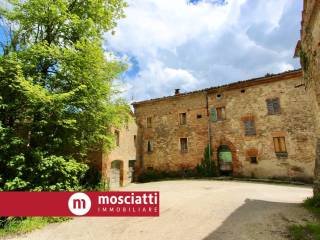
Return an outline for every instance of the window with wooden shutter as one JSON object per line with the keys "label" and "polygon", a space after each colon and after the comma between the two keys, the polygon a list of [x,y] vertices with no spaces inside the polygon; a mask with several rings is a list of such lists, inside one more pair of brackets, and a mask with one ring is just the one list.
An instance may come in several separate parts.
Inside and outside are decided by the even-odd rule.
{"label": "window with wooden shutter", "polygon": [[268,113],[270,115],[279,114],[280,112],[280,103],[279,98],[275,98],[273,99],[268,99],[266,100]]}
{"label": "window with wooden shutter", "polygon": [[285,140],[285,137],[274,137],[273,139],[274,143],[274,147],[276,155],[279,156],[287,156],[287,152]]}
{"label": "window with wooden shutter", "polygon": [[218,107],[220,108],[216,108],[217,118],[218,121],[221,121],[226,119],[225,111],[225,107]]}
{"label": "window with wooden shutter", "polygon": [[182,153],[188,152],[188,139],[186,138],[180,138],[180,149]]}
{"label": "window with wooden shutter", "polygon": [[217,120],[217,113],[216,108],[212,107],[210,110],[210,118],[212,122],[216,122]]}
{"label": "window with wooden shutter", "polygon": [[248,120],[244,120],[245,134],[247,136],[252,136],[256,135],[256,132],[255,123],[254,119],[246,119]]}
{"label": "window with wooden shutter", "polygon": [[180,121],[180,125],[186,125],[187,121],[187,114],[185,113],[180,113],[179,115]]}

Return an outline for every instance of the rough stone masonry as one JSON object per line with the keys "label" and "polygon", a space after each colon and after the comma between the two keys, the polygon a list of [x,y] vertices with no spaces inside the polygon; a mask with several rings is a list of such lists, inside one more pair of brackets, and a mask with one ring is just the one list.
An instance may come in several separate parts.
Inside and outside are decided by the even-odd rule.
{"label": "rough stone masonry", "polygon": [[171,96],[134,103],[136,121],[138,128],[136,143],[137,148],[136,165],[138,172],[154,169],[168,171],[194,168],[202,160],[205,147],[209,145],[212,152],[211,157],[218,167],[221,175],[245,176],[249,177],[290,179],[311,181],[313,177],[316,139],[312,107],[312,96],[306,92],[301,70],[295,70],[273,75],[269,74],[263,77],[187,93],[180,93],[178,89],[173,96]]}

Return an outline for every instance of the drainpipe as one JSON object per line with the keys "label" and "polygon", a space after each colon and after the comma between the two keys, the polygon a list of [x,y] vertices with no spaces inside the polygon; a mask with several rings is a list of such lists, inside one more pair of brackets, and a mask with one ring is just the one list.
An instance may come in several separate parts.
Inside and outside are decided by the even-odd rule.
{"label": "drainpipe", "polygon": [[211,155],[211,126],[210,115],[209,104],[208,93],[206,90],[205,94],[206,92],[206,106],[207,110],[208,122],[208,145],[210,164],[211,166],[211,160],[212,162]]}

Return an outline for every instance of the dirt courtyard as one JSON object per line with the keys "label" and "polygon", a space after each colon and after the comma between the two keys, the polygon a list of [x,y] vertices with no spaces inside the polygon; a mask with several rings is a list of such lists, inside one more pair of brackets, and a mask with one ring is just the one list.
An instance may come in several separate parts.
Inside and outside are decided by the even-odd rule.
{"label": "dirt courtyard", "polygon": [[88,217],[76,218],[68,222],[50,225],[40,230],[27,234],[9,239],[24,239],[37,240],[42,239],[51,240],[55,239],[68,240],[85,240],[89,239],[96,240],[162,240],[201,240],[253,240],[258,239],[269,240],[287,239],[287,225],[295,223],[301,223],[313,217],[299,205],[304,199],[312,195],[312,189],[307,187],[278,185],[245,182],[225,181],[193,180],[181,180],[179,181],[168,181],[140,184],[133,184],[120,190],[151,190],[160,191],[160,217],[151,218],[145,217],[115,218],[102,217],[98,218]]}

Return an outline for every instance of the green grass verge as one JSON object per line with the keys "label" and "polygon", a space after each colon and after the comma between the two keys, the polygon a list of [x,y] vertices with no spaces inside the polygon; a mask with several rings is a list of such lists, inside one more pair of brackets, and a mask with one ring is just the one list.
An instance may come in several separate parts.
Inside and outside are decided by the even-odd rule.
{"label": "green grass verge", "polygon": [[320,240],[320,224],[318,223],[308,223],[310,224],[302,225],[294,225],[289,227],[289,229],[290,235],[292,240]]}
{"label": "green grass verge", "polygon": [[304,201],[303,206],[313,213],[316,217],[317,220],[315,222],[304,224],[306,225],[293,225],[289,227],[289,231],[291,239],[294,240],[320,240],[320,195],[317,195],[307,199]]}
{"label": "green grass verge", "polygon": [[29,232],[33,230],[41,228],[50,223],[60,222],[65,221],[70,219],[71,218],[61,217],[33,217],[21,218],[10,217],[7,221],[1,229],[0,227],[0,237],[2,237],[10,235],[21,234]]}

